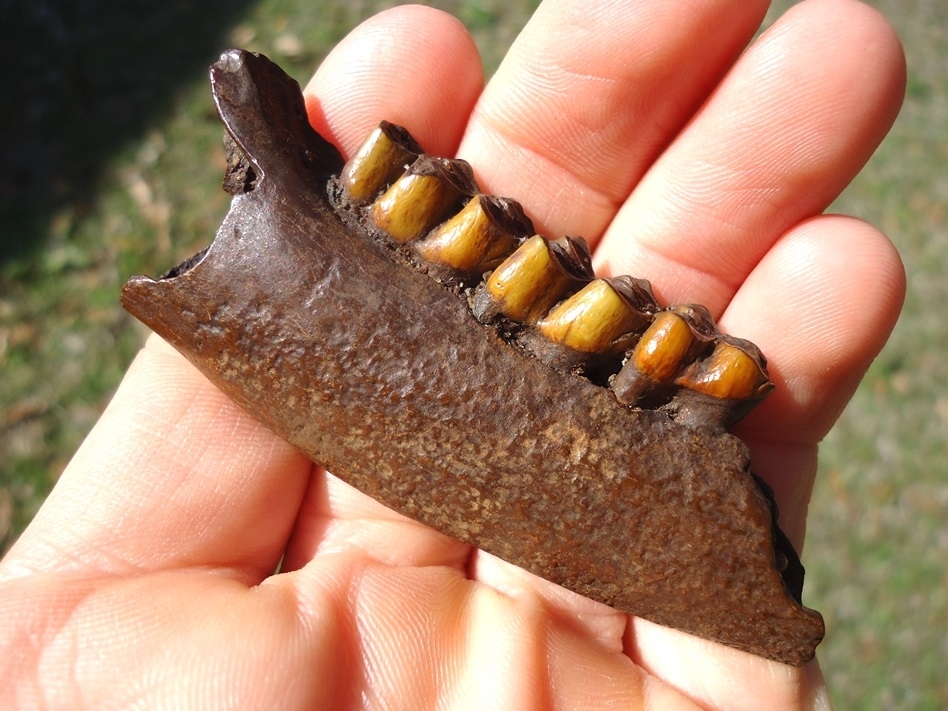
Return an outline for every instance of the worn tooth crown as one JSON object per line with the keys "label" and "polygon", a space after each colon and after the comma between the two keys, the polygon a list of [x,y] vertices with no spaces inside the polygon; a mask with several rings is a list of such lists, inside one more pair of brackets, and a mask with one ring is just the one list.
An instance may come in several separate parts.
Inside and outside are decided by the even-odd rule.
{"label": "worn tooth crown", "polygon": [[489,276],[486,282],[485,290],[501,314],[515,321],[530,324],[536,323],[577,281],[574,275],[562,267],[563,263],[548,241],[538,234],[526,241]]}
{"label": "worn tooth crown", "polygon": [[376,227],[387,234],[398,243],[406,243],[420,238],[459,207],[464,199],[476,194],[477,188],[470,166],[465,161],[437,158],[421,155],[393,185],[371,205],[372,220]]}
{"label": "worn tooth crown", "polygon": [[383,120],[356,153],[346,164],[339,177],[339,181],[351,202],[358,204],[370,201],[381,191],[400,176],[423,152],[421,148],[410,134],[403,128]]}
{"label": "worn tooth crown", "polygon": [[674,380],[686,366],[690,364],[714,343],[718,335],[713,319],[704,306],[687,304],[674,306],[656,313],[653,320],[629,354],[621,369],[611,383],[614,394],[624,404],[636,404],[647,398],[673,394]]}
{"label": "worn tooth crown", "polygon": [[755,345],[741,339],[731,338],[722,338],[707,359],[694,363],[676,382],[684,387],[724,400],[746,400],[764,396],[772,389],[772,385],[766,373],[763,357]]}
{"label": "worn tooth crown", "polygon": [[596,279],[553,309],[548,316],[537,323],[538,330],[550,340],[578,351],[593,353],[604,353],[613,350],[614,343],[623,335],[644,327],[648,320],[647,316],[639,311],[605,279]]}
{"label": "worn tooth crown", "polygon": [[533,226],[518,203],[512,200],[479,194],[470,200],[462,210],[415,244],[415,251],[428,262],[448,267],[464,275],[486,272],[494,268],[517,247],[518,241],[533,232]]}
{"label": "worn tooth crown", "polygon": [[[479,194],[471,167],[464,161],[429,157],[404,128],[383,121],[345,166],[338,180],[350,206],[369,203],[364,212],[367,222],[399,249],[403,244],[428,273],[461,293],[466,293],[474,316],[483,323],[495,325],[502,335],[550,365],[597,376],[624,405],[667,408],[669,415],[690,425],[729,426],[769,393],[773,386],[766,371],[766,360],[753,343],[719,333],[707,308],[699,305],[674,305],[663,310],[656,301],[648,281],[627,276],[598,280],[593,273],[588,245],[580,238],[565,237],[554,241],[533,233],[532,223],[515,200]],[[468,290],[465,280],[487,274],[477,287]]]}
{"label": "worn tooth crown", "polygon": [[633,350],[632,361],[637,369],[651,380],[658,383],[668,382],[677,374],[685,357],[691,349],[695,340],[690,327],[680,315],[671,311],[666,311],[657,315]]}

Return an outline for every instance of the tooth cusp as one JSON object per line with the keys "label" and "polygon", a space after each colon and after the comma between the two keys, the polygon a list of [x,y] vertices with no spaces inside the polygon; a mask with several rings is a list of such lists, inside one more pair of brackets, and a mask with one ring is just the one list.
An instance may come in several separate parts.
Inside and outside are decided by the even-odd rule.
{"label": "tooth cusp", "polygon": [[587,242],[581,237],[566,236],[558,239],[548,241],[548,247],[551,255],[562,271],[577,283],[585,283],[594,278],[591,255]]}

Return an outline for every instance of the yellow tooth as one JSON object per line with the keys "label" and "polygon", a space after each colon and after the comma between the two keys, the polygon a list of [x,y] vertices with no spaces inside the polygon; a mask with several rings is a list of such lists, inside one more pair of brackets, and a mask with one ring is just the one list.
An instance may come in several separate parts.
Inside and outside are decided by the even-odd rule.
{"label": "yellow tooth", "polygon": [[677,375],[692,362],[699,352],[710,347],[710,343],[719,336],[710,313],[702,306],[684,304],[673,306],[656,314],[652,322],[635,345],[621,369],[611,381],[610,386],[618,400],[623,404],[634,405],[658,388],[659,397],[665,394]]}
{"label": "yellow tooth", "polygon": [[407,174],[399,178],[372,206],[372,218],[375,225],[389,234],[396,242],[405,243],[418,239],[447,215],[458,196],[438,176]]}
{"label": "yellow tooth", "polygon": [[562,296],[573,280],[560,267],[551,255],[548,242],[541,235],[535,235],[526,241],[491,274],[486,283],[486,290],[497,304],[501,313],[514,320],[526,323],[535,323]]}
{"label": "yellow tooth", "polygon": [[454,197],[438,177],[426,175],[404,175],[398,180],[373,204],[372,211],[374,224],[386,232],[397,242],[405,243],[420,237],[441,220],[449,209]]}
{"label": "yellow tooth", "polygon": [[689,370],[676,380],[676,383],[695,391],[707,394],[720,399],[733,400],[744,400],[764,395],[773,387],[763,366],[762,358],[754,346],[752,350],[737,339],[720,340],[709,358]]}
{"label": "yellow tooth", "polygon": [[644,325],[647,317],[638,312],[604,279],[596,279],[557,306],[543,319],[537,323],[538,330],[550,340],[578,351],[593,353],[607,353],[619,337]]}
{"label": "yellow tooth", "polygon": [[654,382],[662,383],[670,381],[680,370],[682,362],[694,344],[695,338],[691,328],[681,316],[671,311],[663,311],[656,316],[635,347],[631,358],[635,368]]}
{"label": "yellow tooth", "polygon": [[405,129],[383,120],[358,150],[344,166],[339,179],[350,200],[357,204],[370,201],[388,185],[398,178],[423,151]]}
{"label": "yellow tooth", "polygon": [[667,310],[676,314],[686,321],[691,328],[692,334],[696,340],[706,343],[713,341],[720,335],[714,322],[713,318],[707,308],[701,305],[693,304],[677,304],[672,306]]}
{"label": "yellow tooth", "polygon": [[507,219],[507,204],[513,202],[478,194],[457,214],[416,244],[415,248],[419,255],[429,262],[444,265],[463,273],[482,273],[495,267],[516,248],[517,242],[532,226],[517,205],[517,210],[525,222],[519,222],[516,217]]}

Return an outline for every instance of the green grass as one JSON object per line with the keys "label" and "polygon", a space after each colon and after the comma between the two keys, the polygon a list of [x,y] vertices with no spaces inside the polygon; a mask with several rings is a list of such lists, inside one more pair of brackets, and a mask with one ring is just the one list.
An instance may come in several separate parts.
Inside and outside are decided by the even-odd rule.
{"label": "green grass", "polygon": [[[218,189],[223,159],[219,127],[209,100],[205,67],[227,46],[238,45],[266,52],[303,82],[327,50],[361,19],[392,3],[300,1],[162,3],[89,1],[62,8],[20,0],[7,17],[23,28],[1,48],[8,66],[18,66],[18,81],[0,83],[3,105],[19,107],[0,116],[6,140],[0,147],[4,168],[0,181],[0,538],[3,551],[26,525],[107,400],[145,332],[116,305],[119,286],[131,273],[158,273],[208,243],[227,208],[227,196]],[[819,650],[834,699],[839,709],[948,708],[948,685],[942,668],[948,656],[948,466],[948,321],[945,317],[948,264],[948,76],[946,72],[948,8],[938,3],[875,0],[900,31],[908,51],[910,74],[905,107],[891,136],[834,209],[864,217],[886,231],[900,248],[910,277],[906,307],[896,332],[822,449],[822,464],[811,512],[805,562],[808,569],[806,601],[826,616],[829,636]],[[471,28],[491,70],[534,6],[530,0],[443,1],[435,4],[456,14]],[[772,17],[789,3],[778,2]]]}
{"label": "green grass", "polygon": [[821,469],[811,509],[805,560],[809,567],[808,600],[825,614],[828,636],[820,651],[834,700],[842,709],[939,709],[948,707],[948,683],[943,672],[948,652],[948,433],[948,326],[942,315],[948,296],[948,132],[948,78],[944,61],[948,47],[945,31],[948,5],[879,0],[872,3],[890,18],[905,43],[909,69],[906,101],[894,128],[873,159],[833,208],[862,217],[882,228],[900,249],[908,274],[907,302],[894,334],[822,448]]}

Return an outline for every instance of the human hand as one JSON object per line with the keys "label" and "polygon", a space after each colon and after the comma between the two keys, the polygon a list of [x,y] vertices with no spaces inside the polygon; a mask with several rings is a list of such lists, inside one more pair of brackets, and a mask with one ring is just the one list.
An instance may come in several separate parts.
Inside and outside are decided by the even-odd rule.
{"label": "human hand", "polygon": [[[627,616],[559,588],[387,510],[311,464],[224,397],[177,353],[153,336],[133,365],[112,403],[21,540],[0,565],[0,706],[316,708],[381,707],[753,709],[808,707],[824,699],[818,666],[791,668]],[[817,448],[892,328],[901,303],[904,274],[886,237],[855,219],[820,214],[865,162],[896,114],[905,78],[901,50],[886,22],[852,0],[808,0],[740,56],[767,9],[761,0],[645,0],[591,3],[560,0],[544,3],[483,95],[480,62],[469,36],[453,18],[423,7],[401,7],[379,15],[353,32],[326,61],[306,90],[311,121],[349,154],[382,117],[406,126],[430,153],[468,158],[484,191],[517,198],[546,235],[581,234],[596,245],[597,271],[648,277],[663,302],[696,301],[709,305],[724,330],[755,341],[768,356],[777,391],[739,426],[759,473],[774,486],[784,529],[800,549]]]}

